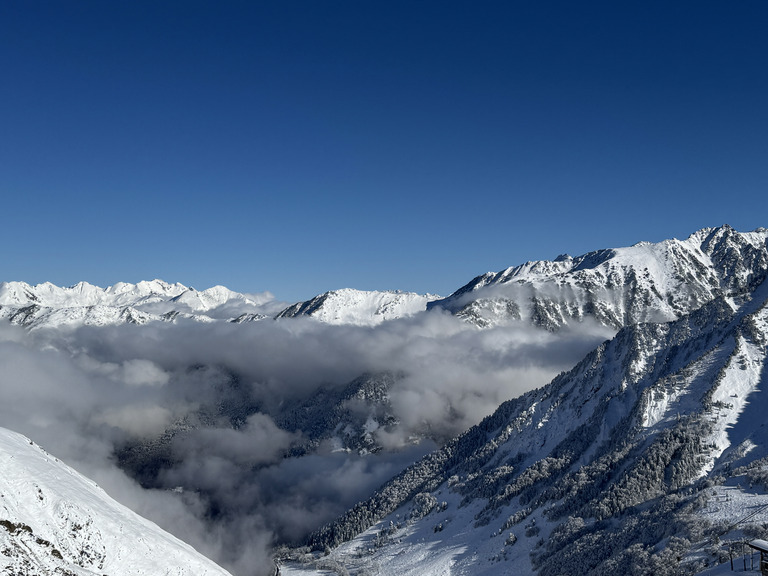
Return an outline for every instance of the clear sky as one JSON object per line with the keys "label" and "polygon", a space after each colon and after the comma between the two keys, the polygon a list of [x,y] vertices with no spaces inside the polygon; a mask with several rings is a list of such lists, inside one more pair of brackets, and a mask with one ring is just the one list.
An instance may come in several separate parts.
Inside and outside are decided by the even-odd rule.
{"label": "clear sky", "polygon": [[668,2],[522,2],[380,1],[167,2],[41,1],[0,2],[0,279],[70,285],[83,280],[102,286],[157,277],[202,289],[219,283],[242,292],[272,291],[280,300],[301,300],[333,288],[392,289],[447,294],[478,274],[536,259],[686,235],[700,228],[728,223],[740,231],[768,225],[768,7],[766,0]]}

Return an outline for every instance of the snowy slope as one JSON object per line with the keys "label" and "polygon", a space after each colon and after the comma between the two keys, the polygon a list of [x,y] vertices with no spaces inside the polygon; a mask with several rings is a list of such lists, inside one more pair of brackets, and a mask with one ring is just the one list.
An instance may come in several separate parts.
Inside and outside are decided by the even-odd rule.
{"label": "snowy slope", "polygon": [[674,320],[721,295],[737,294],[749,289],[768,267],[768,230],[762,228],[752,232],[740,233],[727,226],[700,230],[683,241],[673,239],[654,244],[642,242],[631,247],[596,251],[574,258],[565,254],[554,261],[538,261],[479,276],[447,298],[430,303],[429,308],[440,307],[483,327],[521,320],[552,330],[560,328],[572,319],[579,320],[588,315],[616,329],[638,322],[654,322]]}
{"label": "snowy slope", "polygon": [[375,325],[388,320],[409,316],[425,311],[428,303],[439,298],[438,296],[396,291],[363,291],[351,289],[342,289],[325,293],[305,302],[298,303],[282,311],[277,318],[287,318],[301,316],[308,316],[332,324]]}
{"label": "snowy slope", "polygon": [[310,545],[318,550],[336,547],[328,556],[297,551],[283,568],[283,575],[334,569],[338,572],[392,574],[618,574],[622,573],[671,574],[723,573],[729,549],[739,551],[743,540],[768,537],[768,437],[764,417],[768,394],[768,280],[752,289],[717,298],[697,311],[672,323],[650,323],[630,326],[545,387],[503,404],[495,414],[386,484],[375,495],[314,535]]}
{"label": "snowy slope", "polygon": [[91,575],[95,574],[124,575],[225,576],[229,573],[195,551],[189,546],[112,500],[96,485],[47,453],[22,435],[0,428],[0,560],[1,573],[22,576],[38,576],[58,574]]}

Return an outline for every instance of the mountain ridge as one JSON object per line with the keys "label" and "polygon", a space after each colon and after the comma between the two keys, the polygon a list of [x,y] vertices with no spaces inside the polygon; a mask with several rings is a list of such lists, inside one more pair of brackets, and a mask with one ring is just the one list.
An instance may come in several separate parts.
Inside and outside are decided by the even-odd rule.
{"label": "mountain ridge", "polygon": [[307,301],[294,304],[279,313],[275,319],[308,316],[330,324],[375,325],[389,320],[411,316],[426,310],[428,303],[440,297],[429,294],[421,295],[416,293],[397,291],[363,291],[351,289],[342,289],[326,292]]}
{"label": "mountain ridge", "polygon": [[245,322],[306,317],[330,324],[370,326],[432,310],[444,310],[482,328],[522,321],[550,330],[558,330],[571,322],[591,317],[614,329],[636,322],[674,319],[720,294],[743,290],[753,279],[750,271],[768,267],[768,230],[762,227],[750,232],[738,232],[726,225],[698,230],[684,240],[671,239],[655,243],[639,242],[629,247],[602,249],[574,257],[566,254],[551,260],[531,261],[496,272],[481,274],[446,297],[398,291],[365,291],[347,288],[325,292],[305,301],[289,304],[276,302],[270,294],[247,295],[218,286],[200,290],[159,280],[115,284],[104,289],[84,282],[63,289],[48,282],[33,286],[23,282],[0,282],[0,317],[26,327],[101,325],[124,323],[175,322],[182,320]]}
{"label": "mountain ridge", "polygon": [[446,298],[429,303],[428,309],[440,308],[483,327],[514,321],[525,320],[549,330],[557,330],[569,323],[590,316],[602,323],[617,329],[636,322],[673,320],[720,295],[743,291],[756,281],[768,266],[768,229],[759,228],[752,232],[740,233],[726,225],[718,228],[705,228],[693,233],[685,240],[671,239],[656,243],[641,242],[629,247],[598,250],[576,257],[564,255],[553,261],[535,261],[478,276]]}
{"label": "mountain ridge", "polygon": [[195,551],[189,546],[113,500],[94,483],[43,450],[26,437],[0,427],[0,466],[4,472],[0,476],[0,567],[17,576],[39,576],[47,574],[73,574],[82,575],[107,573],[115,575],[173,574],[177,576],[231,576],[228,572]]}
{"label": "mountain ridge", "polygon": [[0,318],[7,318],[11,323],[31,328],[89,325],[105,325],[125,323],[174,322],[185,320],[204,322],[228,321],[238,323],[305,316],[327,323],[366,326],[412,315],[426,309],[426,303],[438,297],[399,291],[362,291],[348,288],[326,292],[308,301],[289,305],[276,301],[268,294],[251,295],[235,292],[219,285],[200,291],[179,283],[171,284],[161,280],[141,281],[136,284],[120,283],[104,288],[81,282],[69,287],[59,287],[47,282],[33,286],[24,282],[0,282]]}

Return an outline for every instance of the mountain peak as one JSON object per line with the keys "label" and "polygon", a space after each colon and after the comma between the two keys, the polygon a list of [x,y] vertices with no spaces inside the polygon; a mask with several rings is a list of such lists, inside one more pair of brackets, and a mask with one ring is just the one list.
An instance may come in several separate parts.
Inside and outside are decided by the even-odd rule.
{"label": "mountain peak", "polygon": [[768,233],[764,228],[750,233],[739,233],[727,225],[719,228],[702,229],[683,241],[667,240],[657,243],[639,242],[629,247],[597,250],[577,257],[530,262],[498,272],[479,276],[446,298],[429,304],[429,308],[442,308],[484,327],[524,320],[554,331],[588,316],[616,329],[635,322],[673,320],[722,294],[737,294],[747,290],[762,279],[768,269]]}
{"label": "mountain peak", "polygon": [[388,320],[409,316],[426,310],[428,303],[438,298],[437,296],[397,291],[367,291],[345,288],[327,292],[307,301],[294,304],[278,314],[277,318],[292,318],[302,316],[307,316],[330,324],[375,325]]}

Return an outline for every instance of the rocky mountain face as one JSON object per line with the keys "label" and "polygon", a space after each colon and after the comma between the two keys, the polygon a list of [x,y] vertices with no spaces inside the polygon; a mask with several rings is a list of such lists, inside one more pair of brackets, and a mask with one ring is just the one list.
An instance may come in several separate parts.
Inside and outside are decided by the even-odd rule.
{"label": "rocky mountain face", "polygon": [[[647,322],[629,326],[548,385],[502,404],[493,415],[384,485],[375,495],[311,536],[310,546],[318,551],[336,548],[329,557],[304,556],[305,565],[288,563],[286,574],[301,573],[311,567],[338,566],[353,573],[377,570],[381,574],[425,574],[450,568],[452,574],[495,574],[512,570],[517,574],[712,574],[740,549],[743,540],[768,537],[768,432],[763,415],[768,404],[768,284],[761,250],[749,240],[740,245],[746,256],[738,257],[730,231],[699,234],[707,256],[723,272],[718,285],[723,292],[698,309],[671,322]],[[687,297],[704,297],[714,280],[702,271]]]}
{"label": "rocky mountain face", "polygon": [[190,547],[111,499],[95,484],[44,451],[27,438],[5,429],[0,429],[0,562],[0,572],[18,576],[73,575],[81,576],[97,574],[124,575],[172,574],[180,576],[225,576],[229,573],[195,551]]}
{"label": "rocky mountain face", "polygon": [[390,387],[398,380],[398,375],[391,373],[365,374],[339,389],[320,389],[308,397],[285,405],[275,417],[276,425],[287,430],[301,430],[306,442],[293,448],[293,454],[310,453],[323,442],[327,442],[331,449],[356,452],[362,455],[379,452],[383,448],[373,435],[375,431],[395,428],[398,423],[389,400]]}
{"label": "rocky mountain face", "polygon": [[699,230],[685,240],[669,240],[654,244],[643,242],[627,248],[601,250],[576,257],[564,255],[553,261],[530,262],[495,273],[488,273],[477,277],[445,299],[433,301],[427,307],[447,310],[481,327],[486,327],[521,320],[549,330],[556,330],[572,321],[592,317],[603,324],[617,329],[634,323],[671,321],[720,296],[729,297],[744,293],[755,285],[768,265],[768,230],[762,228],[750,233],[740,233],[725,225],[724,227]]}

